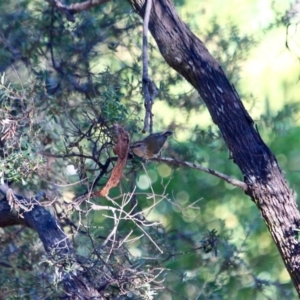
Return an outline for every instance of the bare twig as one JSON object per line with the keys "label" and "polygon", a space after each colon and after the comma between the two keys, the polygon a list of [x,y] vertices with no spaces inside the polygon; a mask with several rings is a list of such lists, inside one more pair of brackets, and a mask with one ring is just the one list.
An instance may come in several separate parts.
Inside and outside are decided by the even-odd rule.
{"label": "bare twig", "polygon": [[[91,202],[92,203],[91,208],[91,210],[109,210],[113,212],[114,217],[108,216],[105,217],[109,218],[113,218],[115,221],[115,226],[114,228],[107,238],[105,242],[106,243],[108,242],[115,233],[117,227],[119,223],[119,220],[123,219],[124,220],[131,220],[143,233],[151,242],[157,249],[160,253],[164,253],[161,249],[151,236],[151,235],[147,233],[143,226],[145,226],[145,223],[138,218],[137,217],[138,214],[142,214],[144,212],[137,213],[134,215],[132,215],[124,210],[125,206],[129,204],[131,200],[133,193],[126,195],[123,196],[123,200],[121,205],[115,202],[111,198],[107,197],[107,199],[111,200],[118,208],[116,208],[109,206],[97,205]],[[115,211],[119,213],[118,221],[116,223],[116,215]],[[159,224],[153,223],[150,225],[149,223],[149,226],[157,225]],[[153,205],[153,206],[157,205],[158,202]],[[163,197],[162,198],[160,201],[162,201]]]}
{"label": "bare twig", "polygon": [[184,161],[177,160],[172,158],[165,157],[161,157],[159,158],[155,158],[149,159],[161,162],[164,162],[173,165],[184,166],[202,171],[208,173],[217,177],[231,184],[232,185],[237,187],[243,190],[243,191],[247,191],[248,187],[247,184],[239,180],[222,173],[212,169],[193,163]]}
{"label": "bare twig", "polygon": [[157,94],[157,90],[155,85],[149,77],[148,70],[148,37],[147,39],[148,31],[148,27],[149,21],[152,5],[152,0],[147,0],[144,18],[143,27],[143,44],[142,53],[143,69],[142,82],[144,98],[145,113],[143,133],[148,131],[152,134],[153,126],[153,119],[152,108],[154,100]]}

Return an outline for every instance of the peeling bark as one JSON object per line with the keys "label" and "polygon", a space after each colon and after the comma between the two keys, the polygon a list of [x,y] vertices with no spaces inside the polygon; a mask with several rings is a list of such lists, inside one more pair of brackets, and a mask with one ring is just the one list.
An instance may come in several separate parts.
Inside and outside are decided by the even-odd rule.
{"label": "peeling bark", "polygon": [[[206,104],[214,122],[218,126],[235,162],[240,169],[244,176],[244,180],[247,185],[246,193],[254,200],[264,219],[296,288],[300,296],[300,247],[297,235],[300,224],[300,215],[296,205],[293,193],[289,188],[274,155],[262,140],[254,125],[253,121],[245,109],[234,87],[229,81],[218,62],[212,57],[204,45],[189,29],[180,19],[175,10],[173,3],[169,0],[153,0],[149,23],[149,29],[157,44],[162,55],[167,63],[195,87]],[[145,0],[128,0],[140,17],[144,18],[145,6]]]}

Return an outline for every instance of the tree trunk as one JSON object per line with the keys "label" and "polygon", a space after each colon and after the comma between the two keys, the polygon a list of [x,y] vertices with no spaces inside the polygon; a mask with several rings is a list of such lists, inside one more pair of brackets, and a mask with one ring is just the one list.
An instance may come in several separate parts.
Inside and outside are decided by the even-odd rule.
{"label": "tree trunk", "polygon": [[[263,141],[257,131],[251,118],[245,109],[234,87],[230,84],[218,62],[213,58],[203,44],[180,19],[175,10],[173,3],[169,0],[153,0],[149,23],[149,30],[156,41],[160,51],[166,62],[195,87],[205,102],[215,124],[219,127],[223,137],[232,155],[234,162],[238,165],[244,176],[244,180],[248,187],[246,192],[256,204],[262,215],[275,242],[298,293],[300,296],[300,246],[297,236],[300,223],[300,215],[296,205],[293,192],[289,188],[273,154]],[[145,0],[128,0],[137,13],[143,18],[145,10]]]}

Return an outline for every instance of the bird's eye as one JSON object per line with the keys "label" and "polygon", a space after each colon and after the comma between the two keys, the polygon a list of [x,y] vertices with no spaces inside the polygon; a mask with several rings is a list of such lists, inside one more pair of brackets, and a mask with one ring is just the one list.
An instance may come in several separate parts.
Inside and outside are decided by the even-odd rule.
{"label": "bird's eye", "polygon": [[141,147],[142,144],[141,143],[137,143],[135,144],[130,148],[136,148]]}

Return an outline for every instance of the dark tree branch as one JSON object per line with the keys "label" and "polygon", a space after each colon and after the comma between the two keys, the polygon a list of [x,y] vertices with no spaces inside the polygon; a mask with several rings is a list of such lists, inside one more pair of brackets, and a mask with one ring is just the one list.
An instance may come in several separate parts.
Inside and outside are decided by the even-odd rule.
{"label": "dark tree branch", "polygon": [[[162,55],[168,64],[190,82],[197,90],[206,104],[214,122],[218,126],[235,162],[243,173],[247,188],[246,193],[254,200],[264,219],[275,243],[280,253],[297,291],[300,296],[300,245],[298,237],[298,231],[300,227],[300,214],[296,205],[293,192],[290,190],[273,154],[263,141],[253,125],[253,121],[245,109],[234,87],[228,80],[220,65],[211,55],[203,44],[180,19],[171,0],[155,0],[151,11],[149,23],[149,29],[157,44]],[[145,18],[146,0],[129,0],[130,4],[143,19]]]}
{"label": "dark tree branch", "polygon": [[84,11],[91,9],[93,7],[104,4],[110,1],[111,0],[88,0],[81,3],[74,3],[70,5],[65,5],[59,0],[47,0],[48,2],[58,9],[61,13],[65,15],[68,21],[73,22],[75,22],[75,19],[73,15],[78,13]]}
{"label": "dark tree branch", "polygon": [[62,4],[60,0],[47,0],[48,2],[57,8],[60,12],[66,16],[67,20],[71,22],[75,22],[74,16],[73,15],[64,4]]}
{"label": "dark tree branch", "polygon": [[18,215],[16,211],[12,210],[7,201],[6,198],[2,198],[4,199],[0,200],[0,227],[6,227],[14,225],[27,225],[25,219],[20,217],[20,215]]}
{"label": "dark tree branch", "polygon": [[[32,199],[31,199],[15,194],[7,185],[3,184],[0,187],[0,193],[7,196],[4,199],[0,200],[0,227],[5,227],[13,225],[24,225],[36,231],[43,244],[46,251],[50,258],[57,267],[60,267],[63,277],[62,281],[65,293],[68,295],[69,299],[103,299],[98,292],[88,281],[80,271],[74,272],[63,268],[74,262],[78,262],[75,257],[74,250],[67,236],[63,231],[59,224],[58,220],[48,211],[45,208],[38,204],[38,200],[44,196],[44,193],[39,193]],[[13,210],[12,204],[17,209]]]}
{"label": "dark tree branch", "polygon": [[70,5],[65,7],[71,14],[75,14],[83,11],[91,9],[93,7],[101,5],[111,1],[112,0],[89,0],[79,3],[74,3]]}
{"label": "dark tree branch", "polygon": [[15,194],[7,185],[3,184],[0,188],[1,193],[6,195],[4,199],[2,199],[1,204],[2,212],[1,210],[0,214],[4,214],[9,208],[10,212],[8,214],[10,222],[6,223],[1,219],[0,223],[2,227],[19,224],[23,224],[32,229],[33,229],[38,233],[39,237],[43,243],[45,249],[48,254],[52,254],[56,256],[65,256],[73,252],[73,251],[68,238],[59,225],[55,217],[37,202],[42,196],[38,195],[31,199]]}

